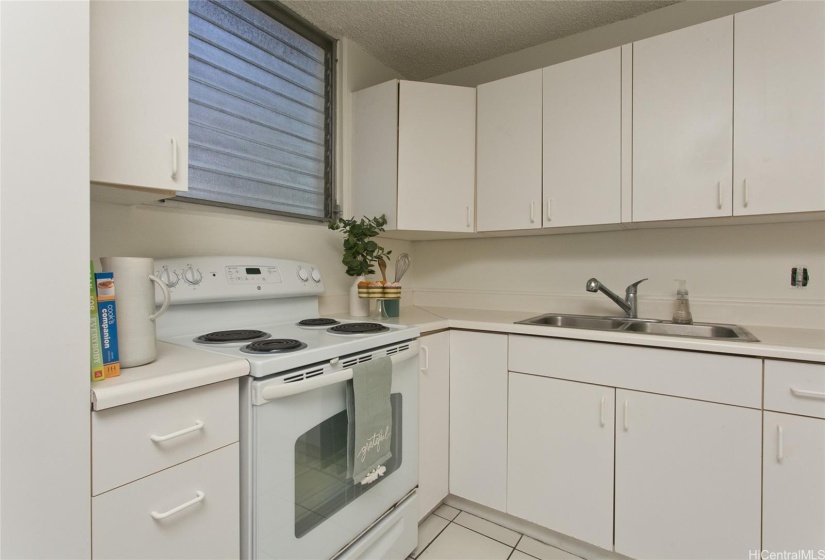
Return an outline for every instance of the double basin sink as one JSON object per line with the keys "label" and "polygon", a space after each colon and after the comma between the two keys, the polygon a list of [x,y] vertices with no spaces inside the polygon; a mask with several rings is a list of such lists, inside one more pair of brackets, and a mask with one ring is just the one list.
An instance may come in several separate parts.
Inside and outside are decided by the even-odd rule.
{"label": "double basin sink", "polygon": [[743,327],[737,325],[702,323],[684,324],[648,319],[621,318],[578,315],[546,314],[516,322],[518,324],[592,330],[612,332],[622,332],[693,338],[750,342],[760,341]]}

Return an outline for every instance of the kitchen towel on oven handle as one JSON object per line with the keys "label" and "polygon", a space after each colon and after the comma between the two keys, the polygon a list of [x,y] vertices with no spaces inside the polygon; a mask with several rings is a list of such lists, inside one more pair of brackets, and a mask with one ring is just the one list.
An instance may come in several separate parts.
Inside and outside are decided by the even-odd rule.
{"label": "kitchen towel on oven handle", "polygon": [[347,458],[348,476],[357,484],[369,484],[385,473],[384,463],[392,457],[391,451],[392,435],[392,410],[390,398],[392,382],[392,360],[388,357],[379,357],[353,367],[353,377],[346,385],[346,397],[348,424]]}

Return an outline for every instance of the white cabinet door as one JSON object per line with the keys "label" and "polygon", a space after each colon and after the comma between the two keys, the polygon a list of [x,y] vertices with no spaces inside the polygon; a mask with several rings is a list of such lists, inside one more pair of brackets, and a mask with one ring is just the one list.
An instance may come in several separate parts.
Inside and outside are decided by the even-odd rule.
{"label": "white cabinet door", "polygon": [[825,2],[787,1],[749,10],[735,15],[734,182],[733,213],[739,215],[816,211],[825,210],[825,74]]}
{"label": "white cabinet door", "polygon": [[616,394],[616,436],[615,551],[637,559],[706,558],[716,559],[749,558],[749,551],[760,550],[761,411],[750,409],[619,389]]}
{"label": "white cabinet door", "polygon": [[723,216],[731,216],[733,105],[733,17],[729,16],[636,42],[633,50],[633,222]]}
{"label": "white cabinet door", "polygon": [[615,389],[611,388],[516,373],[509,373],[509,384],[507,513],[609,550],[613,547],[614,415]]}
{"label": "white cabinet door", "polygon": [[239,447],[236,443],[92,498],[92,556],[96,559],[137,559],[160,558],[167,559],[238,558],[240,553],[239,472]]}
{"label": "white cabinet door", "polygon": [[507,335],[459,331],[450,332],[450,492],[455,495],[501,511],[506,511],[507,453],[507,362],[508,342]]}
{"label": "white cabinet door", "polygon": [[531,229],[540,228],[542,223],[542,69],[477,86],[477,231],[485,231]]}
{"label": "white cabinet door", "polygon": [[104,1],[91,1],[90,16],[91,182],[174,191],[187,191],[188,138],[188,2],[138,2],[118,0]]}
{"label": "white cabinet door", "polygon": [[470,232],[474,231],[475,183],[475,151],[476,93],[474,88],[415,82],[401,81],[399,91],[398,150],[398,229],[453,232]]}
{"label": "white cabinet door", "polygon": [[818,551],[825,550],[825,420],[769,412],[764,414],[763,513],[763,534],[762,549],[772,551]]}
{"label": "white cabinet door", "polygon": [[419,381],[419,482],[418,497],[419,521],[428,515],[449,493],[449,452],[450,362],[450,335],[448,331],[420,337],[421,363]]}
{"label": "white cabinet door", "polygon": [[609,50],[559,64],[543,69],[543,189],[545,218],[543,227],[552,227],[618,223],[621,219],[621,47]]}

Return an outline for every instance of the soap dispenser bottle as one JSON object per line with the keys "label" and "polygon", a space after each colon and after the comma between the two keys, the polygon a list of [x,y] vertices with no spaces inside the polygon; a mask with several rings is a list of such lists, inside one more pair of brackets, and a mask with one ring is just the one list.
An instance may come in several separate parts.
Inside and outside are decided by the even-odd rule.
{"label": "soap dispenser bottle", "polygon": [[688,293],[685,280],[678,279],[674,280],[680,284],[677,290],[676,302],[672,320],[675,324],[692,324],[693,322],[689,304]]}

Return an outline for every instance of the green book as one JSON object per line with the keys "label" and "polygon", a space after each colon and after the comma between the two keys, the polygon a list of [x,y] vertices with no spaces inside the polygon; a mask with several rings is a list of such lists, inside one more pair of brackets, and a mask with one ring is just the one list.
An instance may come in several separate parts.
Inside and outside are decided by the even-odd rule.
{"label": "green book", "polygon": [[97,293],[95,281],[94,265],[91,261],[90,266],[90,334],[91,340],[90,351],[91,365],[91,381],[101,381],[105,378],[99,326],[98,311]]}

